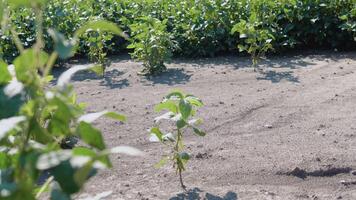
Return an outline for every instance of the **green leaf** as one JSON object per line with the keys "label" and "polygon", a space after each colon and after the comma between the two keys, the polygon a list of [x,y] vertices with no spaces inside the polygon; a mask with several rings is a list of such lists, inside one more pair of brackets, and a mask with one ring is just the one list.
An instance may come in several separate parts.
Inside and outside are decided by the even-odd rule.
{"label": "green leaf", "polygon": [[179,154],[180,159],[187,161],[190,159],[190,155],[188,153],[184,152],[183,152]]}
{"label": "green leaf", "polygon": [[122,122],[126,121],[126,117],[123,115],[119,114],[115,112],[108,112],[104,115],[106,116],[113,119],[120,121],[124,121]]}
{"label": "green leaf", "polygon": [[93,169],[93,161],[91,161],[89,162],[75,172],[74,177],[74,179],[76,183],[79,187],[82,187],[86,181],[90,178],[90,175]]}
{"label": "green leaf", "polygon": [[7,65],[6,63],[0,60],[0,85],[3,85],[8,83],[12,78],[9,72],[8,73]]}
{"label": "green leaf", "polygon": [[50,169],[50,173],[53,175],[54,179],[60,186],[64,193],[68,194],[72,194],[77,193],[80,189],[80,188],[74,179],[74,174],[75,176],[76,169],[74,169],[68,160],[63,162],[62,162],[58,165],[55,167]]}
{"label": "green leaf", "polygon": [[202,131],[197,128],[193,127],[193,129],[194,133],[195,133],[200,136],[205,136],[206,134],[206,133]]}
{"label": "green leaf", "polygon": [[92,158],[96,157],[96,153],[92,150],[88,148],[84,147],[76,147],[72,149],[72,155],[75,156],[85,156],[92,157]]}
{"label": "green leaf", "polygon": [[96,129],[90,124],[82,121],[79,125],[77,129],[77,133],[84,142],[91,146],[100,149],[98,150],[103,150],[105,149],[105,145],[100,131]]}
{"label": "green leaf", "polygon": [[159,112],[163,110],[168,110],[176,114],[178,111],[177,106],[174,101],[170,100],[165,100],[167,101],[164,101],[155,106],[155,112]]}
{"label": "green leaf", "polygon": [[167,99],[171,99],[173,96],[173,98],[184,99],[184,95],[181,93],[183,92],[181,92],[177,90],[178,91],[174,91],[167,95],[166,98]]}
{"label": "green leaf", "polygon": [[180,99],[179,106],[179,110],[181,114],[183,119],[186,120],[188,119],[191,114],[192,108],[191,104],[188,102],[182,99],[181,101]]}
{"label": "green leaf", "polygon": [[161,168],[162,167],[168,162],[169,158],[167,157],[163,157],[159,162],[154,165],[155,168]]}
{"label": "green leaf", "polygon": [[42,127],[37,121],[35,118],[32,118],[30,121],[29,125],[29,129],[28,127],[31,136],[34,138],[32,139],[38,142],[43,144],[47,144],[53,141],[54,141],[52,137],[48,134],[47,130]]}
{"label": "green leaf", "polygon": [[46,53],[42,51],[39,53],[39,57],[37,57],[37,55],[34,49],[30,49],[26,50],[19,56],[14,60],[14,62],[16,74],[17,79],[22,82],[26,84],[28,84],[36,80],[37,70],[46,64],[48,57],[47,53]]}
{"label": "green leaf", "polygon": [[75,41],[73,40],[70,41],[65,39],[64,35],[57,31],[52,29],[49,29],[48,32],[49,34],[52,38],[55,44],[54,47],[54,49],[58,54],[60,58],[65,59],[70,57],[73,56],[74,52],[73,49],[75,45]]}
{"label": "green leaf", "polygon": [[199,107],[203,106],[203,102],[198,98],[194,96],[190,95],[187,95],[185,99],[187,101],[191,104],[195,106]]}
{"label": "green leaf", "polygon": [[157,139],[161,142],[163,142],[163,134],[158,127],[153,127],[152,129],[151,127],[150,133],[156,136]]}
{"label": "green leaf", "polygon": [[183,119],[181,119],[177,121],[176,124],[177,128],[180,129],[184,128],[187,124]]}
{"label": "green leaf", "polygon": [[103,20],[97,20],[99,21],[95,21],[89,22],[77,30],[74,35],[75,37],[79,37],[89,30],[97,30],[110,32],[123,37],[126,38],[128,38],[127,37],[119,27],[115,24],[114,23]]}

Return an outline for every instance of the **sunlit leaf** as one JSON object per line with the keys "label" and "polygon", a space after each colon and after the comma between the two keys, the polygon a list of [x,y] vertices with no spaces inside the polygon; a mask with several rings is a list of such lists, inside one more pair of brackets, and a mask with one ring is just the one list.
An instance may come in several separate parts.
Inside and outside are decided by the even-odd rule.
{"label": "sunlit leaf", "polygon": [[58,87],[62,88],[66,86],[70,81],[72,76],[76,73],[83,70],[87,70],[94,66],[92,65],[78,65],[73,67],[72,67],[68,70],[61,74],[62,75],[58,78],[57,85]]}
{"label": "sunlit leaf", "polygon": [[172,112],[173,113],[177,113],[178,110],[176,105],[174,101],[169,100],[165,100],[167,101],[162,102],[155,106],[155,111],[158,112],[162,111],[163,110],[168,110]]}
{"label": "sunlit leaf", "polygon": [[37,169],[42,170],[46,170],[54,167],[59,165],[62,162],[67,160],[71,157],[71,153],[70,150],[60,150],[62,151],[51,152],[44,154],[41,155],[38,160],[36,165]]}
{"label": "sunlit leaf", "polygon": [[97,119],[103,116],[106,116],[116,120],[123,121],[127,120],[126,119],[126,117],[122,115],[118,114],[114,112],[104,111],[100,111],[102,112],[92,113],[86,114],[82,116],[78,119],[79,122],[83,121],[87,123],[91,123]]}
{"label": "sunlit leaf", "polygon": [[77,37],[81,36],[83,34],[88,30],[97,30],[110,32],[123,37],[126,38],[128,38],[127,37],[119,27],[115,24],[114,23],[103,20],[97,20],[99,21],[95,21],[89,22],[86,24],[82,26],[75,32],[74,36]]}
{"label": "sunlit leaf", "polygon": [[[9,72],[8,73],[7,65],[6,63],[0,60],[0,85],[7,84],[12,78]],[[1,5],[1,0],[0,3]]]}
{"label": "sunlit leaf", "polygon": [[49,29],[48,32],[49,34],[52,38],[55,44],[54,49],[58,54],[60,58],[65,59],[70,57],[73,56],[74,53],[73,48],[75,45],[75,41],[73,40],[69,40],[65,39],[64,35],[60,33],[55,30],[51,29]]}
{"label": "sunlit leaf", "polygon": [[151,136],[150,139],[151,142],[157,142],[161,141],[162,143],[163,139],[163,134],[158,127],[154,127],[150,129]]}
{"label": "sunlit leaf", "polygon": [[105,146],[103,138],[100,131],[96,129],[91,125],[87,123],[82,121],[79,125],[77,129],[77,132],[80,137],[83,141],[89,145],[99,149],[100,150],[104,150],[105,148]]}
{"label": "sunlit leaf", "polygon": [[23,116],[15,116],[17,117],[13,117],[5,119],[0,120],[0,140],[10,131],[16,127],[18,123],[22,122],[23,121],[27,119]]}

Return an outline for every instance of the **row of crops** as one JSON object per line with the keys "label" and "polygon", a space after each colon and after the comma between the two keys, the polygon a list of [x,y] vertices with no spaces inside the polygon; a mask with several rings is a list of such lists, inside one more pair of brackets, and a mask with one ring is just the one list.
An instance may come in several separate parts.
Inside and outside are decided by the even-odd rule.
{"label": "row of crops", "polygon": [[[321,47],[343,49],[356,48],[356,0],[179,0],[66,0],[51,0],[47,3],[44,13],[44,28],[55,27],[67,37],[71,36],[76,29],[89,20],[104,19],[115,23],[125,32],[131,36],[131,40],[125,40],[107,33],[89,33],[83,36],[78,48],[78,54],[87,54],[98,59],[107,52],[114,53],[125,51],[130,43],[147,39],[151,39],[149,31],[143,33],[132,30],[138,27],[134,24],[140,24],[139,29],[149,29],[155,32],[161,32],[171,39],[174,43],[168,46],[174,54],[188,56],[213,56],[220,52],[233,51],[240,45],[244,46],[248,42],[244,36],[261,37],[270,42],[275,52],[279,52],[286,49],[306,47],[310,48]],[[20,8],[10,13],[19,37],[26,47],[30,47],[35,42],[35,13],[26,8]],[[9,32],[0,32],[1,57],[9,61],[18,53]],[[246,22],[244,26],[250,27],[232,33],[233,27],[242,21]],[[46,49],[51,49],[52,41],[45,32]],[[159,21],[153,25],[149,21],[153,20]],[[137,34],[138,39],[134,40]]]}
{"label": "row of crops", "polygon": [[[212,56],[219,52],[240,50],[251,54],[255,65],[260,57],[269,52],[296,47],[317,47],[350,48],[355,47],[355,21],[356,9],[354,0],[307,1],[259,0],[208,0],[202,1],[184,0],[178,1],[170,0],[162,1],[148,0],[144,1],[132,0],[119,1],[107,0],[0,0],[1,41],[0,76],[0,199],[11,200],[29,200],[42,199],[49,195],[52,200],[70,200],[82,189],[89,178],[95,175],[98,170],[112,167],[109,155],[119,153],[145,156],[141,151],[128,146],[106,147],[101,131],[91,123],[101,117],[107,117],[121,121],[127,120],[124,115],[104,110],[96,113],[86,113],[85,104],[76,102],[76,94],[70,82],[71,76],[78,71],[89,70],[100,72],[95,65],[86,65],[74,66],[58,77],[55,85],[51,71],[58,59],[67,59],[77,54],[86,55],[93,61],[105,66],[107,52],[116,53],[129,49],[133,57],[143,62],[145,73],[153,73],[165,69],[164,62],[174,54],[189,56]],[[164,156],[157,166],[170,162],[176,170],[181,187],[186,190],[182,175],[191,156],[185,151],[183,139],[190,128],[195,135],[204,136],[205,132],[199,129],[202,120],[195,115],[203,104],[198,97],[178,91],[174,91],[165,97],[155,108],[156,112],[167,111],[156,119],[150,130],[150,141],[163,143],[170,150],[170,154]],[[161,130],[158,122],[162,120],[172,121],[175,126],[170,133]],[[75,145],[80,140],[83,145]]]}

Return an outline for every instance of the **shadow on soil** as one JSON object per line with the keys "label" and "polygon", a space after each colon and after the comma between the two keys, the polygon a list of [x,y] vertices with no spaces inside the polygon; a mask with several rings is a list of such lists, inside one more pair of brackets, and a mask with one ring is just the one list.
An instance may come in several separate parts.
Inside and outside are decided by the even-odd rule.
{"label": "shadow on soil", "polygon": [[128,79],[118,79],[119,77],[120,76],[124,74],[124,73],[115,69],[114,70],[108,71],[105,73],[105,77],[103,79],[100,83],[100,85],[109,87],[110,89],[123,88],[129,86],[129,82]]}
{"label": "shadow on soil", "polygon": [[105,72],[105,76],[103,77],[98,75],[93,72],[85,71],[77,72],[72,78],[73,81],[77,81],[94,80],[100,80],[100,84],[101,86],[105,86],[111,89],[122,88],[129,86],[129,82],[128,79],[122,79],[121,76],[125,73],[116,69],[111,69],[113,70],[107,71]]}
{"label": "shadow on soil", "polygon": [[294,170],[284,173],[279,172],[279,173],[276,174],[283,175],[294,176],[302,179],[306,179],[308,176],[317,177],[328,177],[335,176],[339,174],[346,174],[350,173],[353,169],[349,167],[331,167],[324,169],[320,169],[312,171],[307,171],[298,167],[297,166]]}
{"label": "shadow on soil", "polygon": [[183,84],[189,81],[191,77],[192,76],[188,74],[183,70],[185,69],[169,68],[167,71],[157,76],[147,76],[147,81],[151,82],[154,84],[164,84],[168,85]]}
{"label": "shadow on soil", "polygon": [[261,77],[257,77],[257,80],[267,80],[272,82],[273,83],[277,83],[283,80],[285,80],[291,82],[299,83],[299,81],[298,77],[294,76],[292,71],[280,72],[272,71],[263,72]]}
{"label": "shadow on soil", "polygon": [[214,195],[206,192],[204,197],[201,196],[202,190],[198,188],[193,188],[195,189],[190,189],[190,190],[184,193],[177,194],[175,197],[170,198],[170,200],[195,200],[199,199],[214,200],[237,200],[238,198],[236,193],[231,191],[226,194],[226,195],[222,197]]}

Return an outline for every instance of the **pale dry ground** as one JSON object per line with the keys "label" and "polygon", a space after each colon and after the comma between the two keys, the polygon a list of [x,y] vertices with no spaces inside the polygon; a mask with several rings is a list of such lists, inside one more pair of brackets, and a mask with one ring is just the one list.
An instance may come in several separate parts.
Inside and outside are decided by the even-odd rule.
{"label": "pale dry ground", "polygon": [[[85,199],[88,194],[93,195],[108,191],[112,193],[103,199],[207,199],[211,200],[258,199],[292,200],[297,199],[356,199],[356,176],[349,172],[356,169],[356,52],[342,53],[322,52],[271,58],[263,64],[266,68],[264,74],[254,73],[249,67],[249,59],[229,56],[206,59],[175,60],[169,66],[169,71],[161,76],[148,79],[135,75],[140,68],[140,64],[124,58],[115,58],[104,79],[99,79],[85,73],[76,76],[74,83],[80,101],[87,102],[89,112],[100,111],[106,109],[120,112],[128,117],[128,121],[124,124],[105,119],[100,120],[95,124],[103,130],[106,142],[109,147],[126,144],[139,148],[146,153],[145,157],[112,156],[113,169],[102,172],[88,183],[86,189],[77,199]],[[160,114],[153,113],[153,107],[170,91],[176,88],[194,94],[204,101],[205,107],[201,109],[200,115],[205,121],[203,127],[207,132],[207,136],[203,138],[188,134],[185,140],[188,150],[193,156],[184,175],[185,183],[191,191],[184,195],[178,184],[178,179],[170,165],[159,169],[153,167],[165,150],[161,145],[149,142],[147,129],[153,125],[153,119]],[[303,171],[294,174],[301,178],[289,174],[298,167]],[[347,186],[341,182],[346,181]]]}

